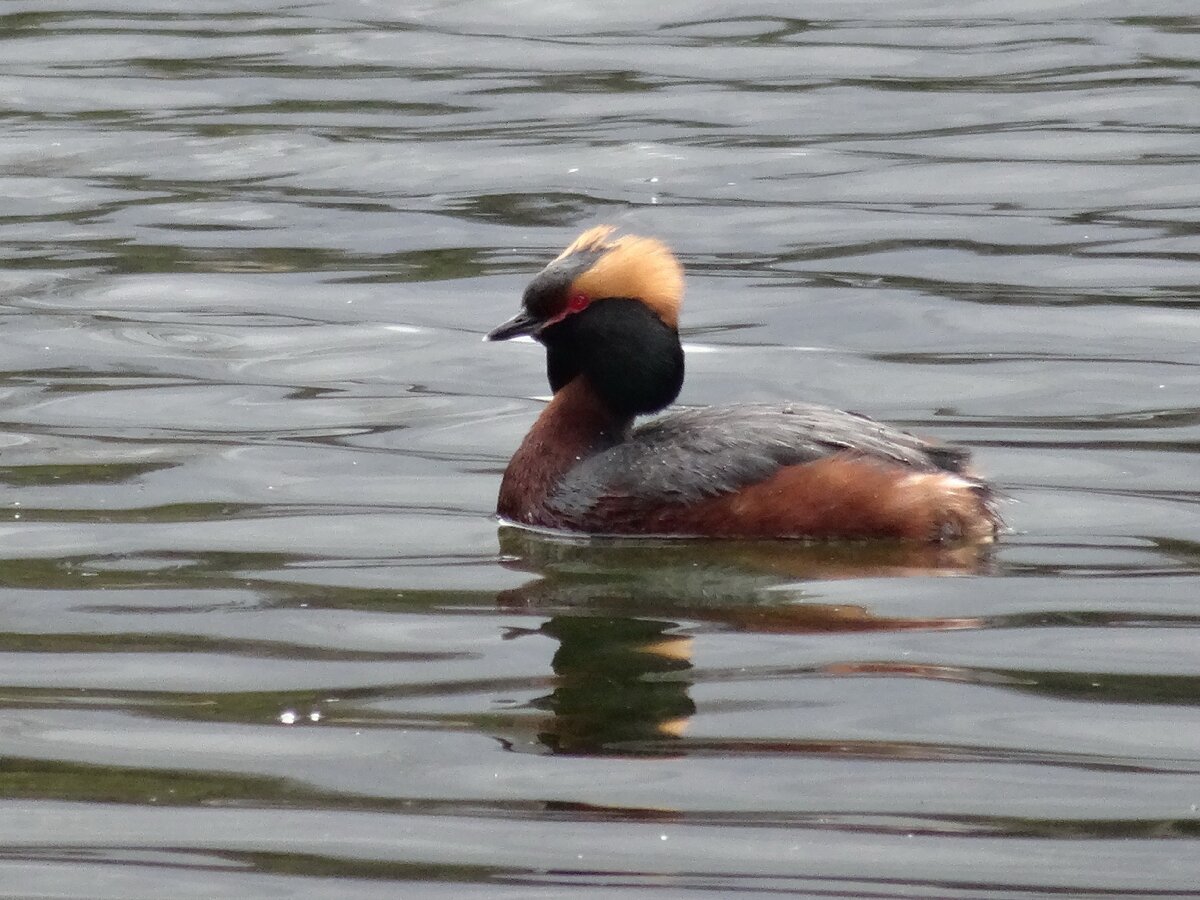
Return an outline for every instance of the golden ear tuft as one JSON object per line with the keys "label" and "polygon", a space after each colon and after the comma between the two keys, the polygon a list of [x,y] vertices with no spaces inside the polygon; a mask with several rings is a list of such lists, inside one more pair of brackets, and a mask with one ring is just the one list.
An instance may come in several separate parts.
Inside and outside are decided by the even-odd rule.
{"label": "golden ear tuft", "polygon": [[607,239],[617,229],[609,225],[599,225],[587,230],[580,235],[565,249],[559,255],[555,260],[561,260],[576,253],[597,252],[604,251],[609,245]]}
{"label": "golden ear tuft", "polygon": [[603,224],[584,232],[560,255],[559,259],[581,252],[602,254],[594,265],[574,280],[572,288],[594,299],[621,297],[639,300],[651,309],[670,327],[676,328],[683,291],[683,270],[669,247],[657,239],[633,235],[629,235],[610,240],[615,228]]}

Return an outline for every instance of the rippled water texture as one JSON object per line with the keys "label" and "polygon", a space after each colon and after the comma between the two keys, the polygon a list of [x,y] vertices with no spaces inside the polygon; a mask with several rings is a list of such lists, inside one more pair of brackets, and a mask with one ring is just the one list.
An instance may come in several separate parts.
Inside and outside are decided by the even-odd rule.
{"label": "rippled water texture", "polygon": [[[717,897],[1021,898],[1200,897],[1200,405],[1200,19],[1194,2],[799,3],[323,2],[289,5],[253,0],[10,0],[0,5],[0,314],[3,326],[0,445],[0,896],[68,898]],[[1010,533],[991,556],[884,547],[557,541],[499,529],[491,516],[501,470],[547,393],[539,347],[480,344],[481,334],[514,312],[525,280],[581,229],[603,221],[666,238],[688,266],[686,403],[803,399],[843,406],[968,444],[1005,493]]]}

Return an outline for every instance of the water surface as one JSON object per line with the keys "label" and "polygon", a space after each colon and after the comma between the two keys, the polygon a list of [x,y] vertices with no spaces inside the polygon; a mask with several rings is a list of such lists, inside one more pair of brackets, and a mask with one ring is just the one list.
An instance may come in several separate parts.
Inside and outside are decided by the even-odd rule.
{"label": "water surface", "polygon": [[[865,3],[807,4],[311,3],[10,0],[0,11],[0,313],[3,330],[0,444],[0,894],[7,897],[761,897],[984,898],[1200,896],[1200,618],[1198,287],[1200,283],[1200,20],[1186,3]],[[688,267],[686,403],[803,399],[838,405],[967,444],[1004,493],[1010,532],[992,554],[910,548],[553,540],[498,528],[491,516],[500,473],[548,391],[536,345],[481,345],[479,336],[514,312],[525,281],[581,229],[602,221],[663,237]]]}

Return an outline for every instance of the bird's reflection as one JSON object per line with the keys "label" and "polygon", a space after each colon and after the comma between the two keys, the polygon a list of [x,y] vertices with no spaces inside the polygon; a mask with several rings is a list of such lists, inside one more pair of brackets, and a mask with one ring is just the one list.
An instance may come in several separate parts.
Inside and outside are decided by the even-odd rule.
{"label": "bird's reflection", "polygon": [[621,617],[560,615],[550,618],[538,631],[560,642],[552,661],[557,683],[552,693],[534,701],[532,705],[551,714],[537,740],[552,752],[585,755],[605,753],[642,754],[679,735],[696,708],[687,693],[690,682],[682,674],[691,668],[689,638],[670,634],[675,622]]}
{"label": "bird's reflection", "polygon": [[[862,606],[811,603],[780,587],[798,581],[837,578],[976,573],[988,567],[987,547],[891,544],[803,544],[795,542],[728,542],[574,539],[503,527],[499,536],[505,566],[539,577],[498,597],[501,607],[548,617],[534,632],[559,642],[552,661],[556,687],[529,705],[547,714],[537,720],[535,740],[543,752],[583,755],[671,755],[695,708],[690,696],[691,642],[680,623],[703,623],[746,632],[809,633],[976,627],[980,621],[973,618],[903,618],[879,616]],[[513,638],[531,632],[514,628]]]}

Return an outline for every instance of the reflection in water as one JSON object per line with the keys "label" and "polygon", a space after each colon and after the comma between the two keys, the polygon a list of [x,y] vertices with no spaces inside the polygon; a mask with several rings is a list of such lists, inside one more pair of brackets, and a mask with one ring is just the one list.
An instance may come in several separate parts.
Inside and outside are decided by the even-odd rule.
{"label": "reflection in water", "polygon": [[920,575],[977,574],[988,570],[993,544],[932,544],[897,541],[842,542],[809,542],[794,540],[739,541],[692,539],[605,538],[541,532],[505,525],[499,529],[500,550],[513,568],[549,575],[600,573],[620,575],[631,571],[665,577],[677,583],[687,569],[722,580],[731,577],[768,577],[776,584],[783,580],[811,580]]}
{"label": "reflection in water", "polygon": [[844,544],[807,544],[795,542],[728,542],[591,539],[542,534],[507,526],[500,528],[501,551],[508,567],[537,574],[540,578],[497,597],[502,607],[551,615],[536,632],[560,642],[552,663],[557,682],[553,692],[530,704],[551,714],[538,725],[537,742],[555,754],[671,754],[670,742],[681,737],[694,710],[685,673],[691,668],[691,640],[671,632],[680,626],[674,619],[701,620],[739,631],[797,633],[977,628],[983,623],[977,618],[902,618],[877,616],[861,605],[807,603],[796,600],[796,592],[774,590],[795,580],[896,575],[964,574],[981,571],[989,564],[986,547],[971,545],[945,547],[896,543]]}
{"label": "reflection in water", "polygon": [[930,545],[890,542],[809,544],[793,541],[714,541],[581,538],[537,533],[507,526],[500,529],[501,554],[507,567],[537,575],[541,578],[498,596],[502,606],[549,613],[584,608],[592,612],[663,615],[711,621],[745,631],[794,633],[976,627],[978,619],[893,618],[877,616],[862,606],[807,603],[797,582],[825,579],[976,574],[989,568],[991,545]]}
{"label": "reflection in water", "polygon": [[676,625],[670,622],[618,617],[553,616],[538,631],[560,642],[552,663],[557,683],[552,693],[533,701],[532,706],[552,713],[539,730],[537,740],[553,752],[576,755],[615,754],[645,755],[662,752],[662,741],[678,737],[696,708],[686,692],[691,683],[677,674],[691,669],[689,639],[667,633]]}

